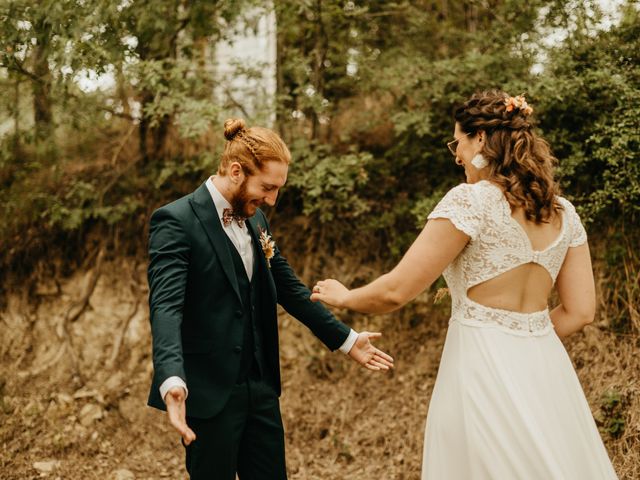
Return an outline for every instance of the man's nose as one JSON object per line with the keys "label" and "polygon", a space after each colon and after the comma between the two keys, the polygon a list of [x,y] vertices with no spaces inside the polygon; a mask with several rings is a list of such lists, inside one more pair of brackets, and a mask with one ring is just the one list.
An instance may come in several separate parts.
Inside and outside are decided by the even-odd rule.
{"label": "man's nose", "polygon": [[274,192],[269,194],[264,198],[264,202],[271,207],[272,207],[275,205],[277,197],[277,192]]}

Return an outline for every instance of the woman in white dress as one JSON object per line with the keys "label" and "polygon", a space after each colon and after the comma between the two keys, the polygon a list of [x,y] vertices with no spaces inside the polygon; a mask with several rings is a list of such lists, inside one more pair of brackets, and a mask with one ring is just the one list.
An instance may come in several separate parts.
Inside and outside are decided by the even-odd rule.
{"label": "woman in white dress", "polygon": [[[560,339],[582,329],[593,320],[595,309],[595,289],[586,233],[572,204],[559,195],[559,188],[552,175],[555,161],[546,142],[534,133],[530,117],[532,110],[523,97],[511,97],[499,90],[478,93],[456,110],[454,140],[448,144],[458,164],[464,167],[467,183],[452,188],[429,215],[428,223],[397,266],[365,287],[349,290],[333,278],[316,283],[311,298],[328,304],[367,313],[386,313],[403,306],[444,274],[452,299],[452,312],[440,365],[428,412],[425,435],[422,480],[600,480],[617,478],[600,436],[575,371]],[[561,303],[550,311],[546,306],[554,283]]]}

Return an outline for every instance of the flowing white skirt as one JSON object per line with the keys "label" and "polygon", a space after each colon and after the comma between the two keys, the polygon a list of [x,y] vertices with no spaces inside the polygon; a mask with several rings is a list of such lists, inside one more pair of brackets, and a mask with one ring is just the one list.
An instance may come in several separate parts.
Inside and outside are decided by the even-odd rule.
{"label": "flowing white skirt", "polygon": [[498,328],[475,327],[452,321],[449,327],[438,373],[427,416],[421,480],[594,480],[617,479],[575,371],[564,347],[554,331],[541,336],[517,336]]}

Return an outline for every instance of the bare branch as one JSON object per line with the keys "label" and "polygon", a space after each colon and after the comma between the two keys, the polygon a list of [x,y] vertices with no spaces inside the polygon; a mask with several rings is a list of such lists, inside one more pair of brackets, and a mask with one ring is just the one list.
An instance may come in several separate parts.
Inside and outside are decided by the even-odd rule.
{"label": "bare branch", "polygon": [[[127,331],[132,320],[138,312],[140,304],[140,299],[139,290],[135,281],[135,280],[131,282],[132,290],[135,300],[132,310],[125,320],[124,320],[120,330],[114,342],[113,348],[109,359],[107,360],[106,365],[107,369],[112,369],[118,357]],[[133,267],[134,273],[137,269],[136,266]]]}
{"label": "bare branch", "polygon": [[225,93],[233,106],[234,106],[240,110],[245,118],[250,118],[249,114],[242,104],[239,103],[233,96],[230,89],[228,87],[225,89]]}
{"label": "bare branch", "polygon": [[5,68],[10,71],[16,72],[22,75],[27,77],[33,81],[39,83],[43,83],[43,79],[26,69],[14,57],[12,62],[10,64],[6,64],[2,63],[0,66]]}

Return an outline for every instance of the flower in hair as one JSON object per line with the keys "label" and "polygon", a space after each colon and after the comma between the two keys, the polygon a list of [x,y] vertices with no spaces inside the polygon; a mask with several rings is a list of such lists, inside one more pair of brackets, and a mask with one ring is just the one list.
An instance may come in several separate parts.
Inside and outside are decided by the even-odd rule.
{"label": "flower in hair", "polygon": [[511,112],[516,109],[520,110],[524,115],[529,116],[533,111],[532,107],[527,104],[524,94],[514,97],[508,97],[504,102],[507,112]]}

